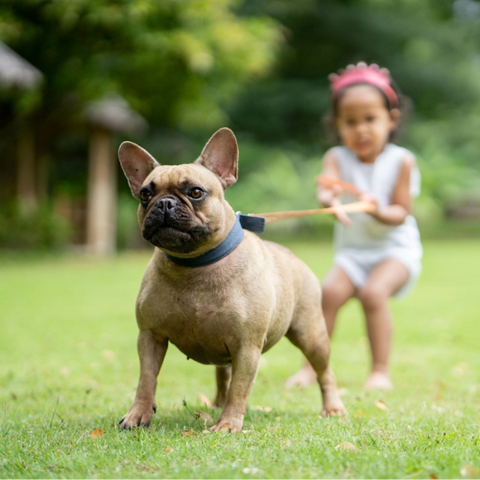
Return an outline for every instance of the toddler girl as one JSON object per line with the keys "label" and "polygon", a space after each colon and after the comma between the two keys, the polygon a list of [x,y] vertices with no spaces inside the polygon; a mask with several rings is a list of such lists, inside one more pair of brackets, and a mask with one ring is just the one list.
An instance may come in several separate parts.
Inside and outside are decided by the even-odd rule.
{"label": "toddler girl", "polygon": [[[363,306],[372,359],[371,371],[365,385],[367,389],[389,389],[393,387],[388,371],[392,332],[392,320],[388,305],[389,297],[403,294],[419,276],[421,269],[422,246],[416,222],[411,214],[412,197],[419,195],[420,179],[413,153],[390,142],[400,116],[399,96],[393,87],[388,70],[361,62],[355,66],[351,65],[344,71],[330,76],[331,84],[332,120],[342,144],[329,150],[324,156],[322,176],[351,183],[358,188],[357,195],[347,194],[340,185],[331,182],[317,189],[317,200],[325,206],[334,206],[360,200],[374,201],[374,212],[349,216],[338,212],[335,226],[334,243],[335,250],[334,265],[324,280],[322,304],[329,335],[333,332],[337,312],[350,298],[357,297]],[[297,374],[287,380],[287,385],[305,385],[317,379],[308,362]]]}

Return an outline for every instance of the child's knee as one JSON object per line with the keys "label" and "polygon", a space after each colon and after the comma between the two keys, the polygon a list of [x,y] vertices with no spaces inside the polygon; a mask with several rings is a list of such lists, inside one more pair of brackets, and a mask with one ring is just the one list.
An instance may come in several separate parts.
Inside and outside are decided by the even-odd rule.
{"label": "child's knee", "polygon": [[364,308],[368,309],[375,308],[382,306],[388,301],[389,295],[385,288],[381,285],[367,285],[359,292],[359,298]]}

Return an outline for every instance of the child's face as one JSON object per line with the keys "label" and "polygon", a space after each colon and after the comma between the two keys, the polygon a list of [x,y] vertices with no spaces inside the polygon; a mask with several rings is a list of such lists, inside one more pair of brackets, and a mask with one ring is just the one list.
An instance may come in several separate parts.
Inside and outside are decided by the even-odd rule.
{"label": "child's face", "polygon": [[373,162],[387,144],[391,131],[395,128],[400,112],[396,109],[389,111],[381,94],[376,88],[368,85],[357,85],[349,88],[345,91],[337,106],[337,115],[335,123],[338,133],[343,143],[357,154],[360,160],[364,162]]}

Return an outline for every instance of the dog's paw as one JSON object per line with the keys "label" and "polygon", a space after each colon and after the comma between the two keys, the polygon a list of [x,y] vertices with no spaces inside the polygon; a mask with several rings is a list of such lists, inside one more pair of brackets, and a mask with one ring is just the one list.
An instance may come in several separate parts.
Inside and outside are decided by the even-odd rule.
{"label": "dog's paw", "polygon": [[119,426],[124,429],[128,430],[139,427],[147,427],[151,424],[152,413],[156,412],[156,405],[153,405],[150,409],[139,406],[134,405],[127,414],[123,416],[119,422]]}
{"label": "dog's paw", "polygon": [[241,431],[243,426],[243,415],[242,418],[237,418],[233,417],[227,418],[220,418],[217,423],[210,428],[210,431],[215,432],[223,432],[236,433]]}
{"label": "dog's paw", "polygon": [[321,414],[323,417],[336,416],[345,416],[349,414],[341,401],[339,403],[330,405],[324,407]]}

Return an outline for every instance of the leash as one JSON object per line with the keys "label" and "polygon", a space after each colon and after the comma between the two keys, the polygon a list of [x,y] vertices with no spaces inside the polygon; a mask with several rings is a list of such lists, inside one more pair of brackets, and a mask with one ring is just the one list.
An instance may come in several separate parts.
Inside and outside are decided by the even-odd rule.
{"label": "leash", "polygon": [[[313,215],[335,214],[340,211],[347,213],[368,213],[375,210],[375,206],[372,202],[366,201],[360,201],[332,207],[298,211],[291,211],[251,214],[242,217],[253,218],[264,218],[266,224],[275,222],[279,220],[286,219],[296,218]],[[350,183],[320,175],[315,178],[318,187],[331,188],[336,185],[340,187],[345,192],[359,197],[364,193],[357,187]]]}
{"label": "leash", "polygon": [[247,215],[250,217],[256,217],[265,218],[265,223],[267,224],[275,222],[279,220],[286,219],[296,218],[313,215],[334,214],[339,211],[347,213],[366,213],[373,212],[376,207],[372,202],[365,201],[362,201],[331,207],[316,209],[296,211],[289,211],[265,213],[253,214]]}

